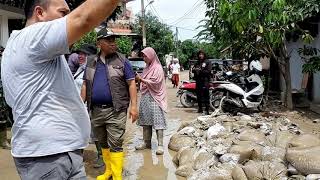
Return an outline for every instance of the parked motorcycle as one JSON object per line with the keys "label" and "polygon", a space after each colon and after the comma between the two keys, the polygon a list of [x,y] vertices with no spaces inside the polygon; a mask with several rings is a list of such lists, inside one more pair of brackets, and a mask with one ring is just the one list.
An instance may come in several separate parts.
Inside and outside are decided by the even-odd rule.
{"label": "parked motorcycle", "polygon": [[194,106],[197,101],[196,90],[196,82],[194,81],[182,81],[182,84],[181,84],[177,93],[177,97],[180,97],[180,101],[184,108],[190,108]]}
{"label": "parked motorcycle", "polygon": [[[177,97],[180,97],[180,101],[183,106],[183,107],[188,108],[195,107],[193,106],[197,103],[196,86],[196,82],[194,81],[182,81],[182,83],[177,93]],[[209,93],[211,94],[211,90],[215,88],[218,85],[214,83],[210,83],[210,89]],[[214,97],[212,96],[210,95],[210,97]]]}
{"label": "parked motorcycle", "polygon": [[262,112],[265,108],[266,103],[263,96],[264,90],[263,83],[259,75],[262,70],[262,66],[260,62],[256,60],[251,62],[249,66],[250,72],[250,76],[246,78],[239,76],[235,76],[235,79],[237,79],[237,83],[235,83],[235,80],[231,81],[216,81],[215,84],[217,85],[212,91],[210,99],[210,106],[214,109],[218,108],[223,111],[226,112],[236,113],[244,109],[252,109],[256,108]]}

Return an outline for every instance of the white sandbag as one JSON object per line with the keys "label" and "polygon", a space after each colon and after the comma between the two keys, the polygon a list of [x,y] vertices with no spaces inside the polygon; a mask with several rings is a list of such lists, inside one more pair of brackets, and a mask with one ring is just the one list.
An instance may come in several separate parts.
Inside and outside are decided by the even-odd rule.
{"label": "white sandbag", "polygon": [[231,146],[220,144],[217,145],[212,147],[211,148],[212,152],[213,152],[217,155],[222,155],[228,152],[228,150],[230,147]]}
{"label": "white sandbag", "polygon": [[232,172],[232,176],[233,180],[248,180],[244,171],[240,165],[236,165],[238,166],[235,166]]}
{"label": "white sandbag", "polygon": [[305,134],[303,135],[296,137],[298,138],[293,138],[289,143],[289,147],[299,147],[304,148],[311,147],[320,146],[320,140],[317,136],[309,134]]}
{"label": "white sandbag", "polygon": [[240,157],[239,162],[241,163],[247,160],[250,160],[255,159],[260,156],[260,155],[262,151],[262,147],[257,145],[258,146],[246,145],[234,145],[230,148],[229,153],[238,154],[240,154]]}
{"label": "white sandbag", "polygon": [[263,133],[253,129],[249,129],[251,130],[246,130],[242,132],[238,135],[238,139],[242,141],[250,141],[260,144],[264,144],[266,140],[265,137],[265,135]]}
{"label": "white sandbag", "polygon": [[301,173],[305,175],[312,174],[320,174],[320,146],[315,146],[317,147],[301,148],[289,148],[287,151],[286,158],[289,163],[293,166]]}
{"label": "white sandbag", "polygon": [[188,136],[176,134],[174,134],[170,139],[170,141],[168,147],[170,149],[177,152],[178,151],[183,147],[193,147],[195,144],[195,140],[192,138]]}
{"label": "white sandbag", "polygon": [[244,171],[248,179],[280,179],[286,177],[287,170],[284,164],[278,162],[262,161],[250,161],[244,165],[243,168]]}
{"label": "white sandbag", "polygon": [[297,136],[293,134],[288,131],[276,131],[276,132],[267,137],[268,145],[271,146],[282,148],[287,148],[289,144],[289,143],[292,139],[296,137]]}
{"label": "white sandbag", "polygon": [[257,158],[263,161],[273,161],[284,162],[285,160],[286,150],[283,148],[281,148],[275,147],[266,146],[262,148],[262,152],[260,157]]}
{"label": "white sandbag", "polygon": [[183,166],[179,166],[176,170],[175,174],[182,177],[186,177],[190,176],[193,172],[193,170],[192,165],[181,165]]}
{"label": "white sandbag", "polygon": [[233,180],[232,177],[232,171],[233,167],[228,166],[224,165],[219,166],[221,167],[215,167],[211,169],[210,174],[210,180]]}
{"label": "white sandbag", "polygon": [[209,128],[207,132],[207,139],[212,139],[213,137],[217,137],[220,133],[226,130],[220,123],[218,123],[214,125]]}
{"label": "white sandbag", "polygon": [[193,122],[182,122],[180,126],[177,131],[178,132],[184,128],[188,126],[191,126],[189,125]]}
{"label": "white sandbag", "polygon": [[320,174],[309,174],[306,178],[306,180],[319,180],[320,178]]}
{"label": "white sandbag", "polygon": [[235,165],[239,163],[240,158],[240,154],[237,154],[227,153],[223,155],[219,158],[219,161],[222,163],[227,163]]}
{"label": "white sandbag", "polygon": [[194,172],[188,177],[187,176],[187,180],[211,180],[210,173],[209,169],[200,169]]}
{"label": "white sandbag", "polygon": [[240,117],[240,121],[252,121],[252,117],[251,117],[248,115],[243,115]]}
{"label": "white sandbag", "polygon": [[188,148],[184,148],[180,153],[179,151],[178,162],[179,167],[176,170],[175,174],[180,175],[178,176],[186,177],[190,176],[191,173],[192,175],[193,170],[192,166],[193,162],[193,158],[192,158],[194,153],[194,149],[187,147]]}
{"label": "white sandbag", "polygon": [[188,127],[185,127],[179,131],[178,132],[179,135],[185,135],[192,136],[193,134],[194,132],[195,134],[195,130],[196,131],[194,127],[186,126]]}
{"label": "white sandbag", "polygon": [[194,158],[195,159],[193,165],[193,169],[196,170],[208,168],[213,165],[217,163],[218,161],[217,157],[210,153],[202,149],[195,153]]}

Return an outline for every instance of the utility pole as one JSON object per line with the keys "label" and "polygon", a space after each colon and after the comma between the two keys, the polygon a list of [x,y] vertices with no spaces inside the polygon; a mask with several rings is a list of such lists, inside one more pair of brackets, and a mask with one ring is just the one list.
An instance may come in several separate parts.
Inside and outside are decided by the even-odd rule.
{"label": "utility pole", "polygon": [[144,0],[141,0],[141,6],[142,20],[142,29],[143,43],[143,47],[146,47],[146,35],[145,20],[145,11]]}
{"label": "utility pole", "polygon": [[176,58],[178,58],[178,27],[176,27],[175,42],[176,40]]}

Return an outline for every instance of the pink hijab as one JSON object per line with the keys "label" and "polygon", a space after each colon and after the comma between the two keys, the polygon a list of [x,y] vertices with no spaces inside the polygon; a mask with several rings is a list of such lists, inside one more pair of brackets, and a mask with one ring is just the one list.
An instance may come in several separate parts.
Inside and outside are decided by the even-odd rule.
{"label": "pink hijab", "polygon": [[145,80],[145,83],[141,83],[141,91],[142,95],[147,94],[145,93],[149,92],[155,101],[160,107],[160,108],[166,112],[167,112],[167,108],[166,89],[165,84],[164,73],[163,69],[154,49],[150,47],[148,47],[144,49],[143,48],[142,52],[147,58],[150,62],[147,62],[147,66],[146,67],[143,71],[141,78]]}

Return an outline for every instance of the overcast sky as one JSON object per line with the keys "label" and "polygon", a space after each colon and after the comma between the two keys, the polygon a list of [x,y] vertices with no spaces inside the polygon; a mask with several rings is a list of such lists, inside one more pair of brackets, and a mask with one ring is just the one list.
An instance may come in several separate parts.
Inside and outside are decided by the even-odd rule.
{"label": "overcast sky", "polygon": [[[199,26],[199,21],[203,19],[205,16],[206,7],[203,0],[154,0],[154,2],[146,8],[146,11],[150,11],[154,14],[161,18],[160,20],[167,24],[172,26],[171,28],[175,33],[175,26],[178,26],[179,38],[181,40],[192,39],[200,31],[195,29]],[[128,3],[127,6],[132,8],[134,14],[140,13],[141,9],[141,0],[135,0]],[[145,0],[145,7],[151,0]]]}

